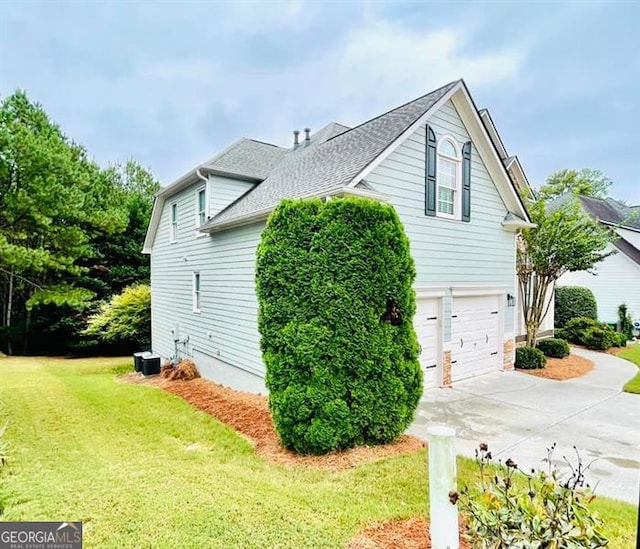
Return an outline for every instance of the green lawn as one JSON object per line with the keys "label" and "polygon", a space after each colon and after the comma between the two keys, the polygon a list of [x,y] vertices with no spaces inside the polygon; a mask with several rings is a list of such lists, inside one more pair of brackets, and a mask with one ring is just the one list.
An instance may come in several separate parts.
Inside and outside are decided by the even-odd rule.
{"label": "green lawn", "polygon": [[[634,344],[634,345],[627,347],[617,354],[618,357],[628,360],[640,367],[640,344]],[[640,394],[640,370],[631,380],[624,385],[623,391],[630,393]]]}
{"label": "green lawn", "polygon": [[[250,445],[233,431],[174,396],[150,387],[115,382],[113,371],[124,359],[69,360],[38,358],[9,358],[0,360],[0,424],[9,419],[6,437],[10,445],[10,464],[0,470],[0,508],[4,508],[3,520],[83,520],[86,547],[114,548],[175,547],[239,548],[304,547],[340,547],[368,522],[427,514],[426,452],[387,460],[336,473],[269,464],[255,455]],[[631,505],[599,499],[596,504],[605,520],[614,547],[632,547],[634,541],[636,509]],[[459,476],[463,481],[475,473],[473,461],[460,459]]]}

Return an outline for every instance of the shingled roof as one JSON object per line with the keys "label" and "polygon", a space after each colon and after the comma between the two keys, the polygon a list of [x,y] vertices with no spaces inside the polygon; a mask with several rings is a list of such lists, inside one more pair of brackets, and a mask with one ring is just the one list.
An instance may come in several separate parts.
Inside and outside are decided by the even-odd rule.
{"label": "shingled roof", "polygon": [[[578,195],[577,197],[584,211],[598,220],[602,223],[613,227],[614,231],[620,227],[626,228],[636,231],[640,231],[640,212],[637,207],[628,206],[612,198],[601,199],[582,195]],[[633,243],[623,236],[622,231],[616,231],[616,238],[612,243],[618,250],[622,252],[638,265],[640,265],[640,249]],[[569,191],[555,200],[551,205],[552,209],[558,208],[569,200],[573,199],[573,196]]]}
{"label": "shingled roof", "polygon": [[[348,186],[358,174],[377,158],[415,122],[460,81],[455,81],[419,98],[368,121],[354,128],[342,131],[323,141],[319,139],[315,142],[284,155],[265,180],[234,202],[204,225],[201,230],[214,229],[217,225],[226,224],[240,218],[274,207],[284,198],[295,198],[328,192]],[[336,126],[333,131],[341,130]]]}
{"label": "shingled roof", "polygon": [[229,173],[263,180],[267,178],[275,166],[280,163],[289,150],[269,143],[243,138],[221,153],[203,164],[202,167]]}
{"label": "shingled roof", "polygon": [[637,209],[624,204],[611,198],[601,199],[579,195],[579,199],[585,211],[602,222],[613,225],[618,225],[635,229],[640,230],[640,213]]}

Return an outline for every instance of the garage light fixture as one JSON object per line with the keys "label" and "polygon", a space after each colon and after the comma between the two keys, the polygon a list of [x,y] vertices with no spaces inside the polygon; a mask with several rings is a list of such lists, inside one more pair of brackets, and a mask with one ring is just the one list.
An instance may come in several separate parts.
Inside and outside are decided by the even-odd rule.
{"label": "garage light fixture", "polygon": [[509,293],[507,295],[507,303],[508,307],[515,307],[515,296]]}

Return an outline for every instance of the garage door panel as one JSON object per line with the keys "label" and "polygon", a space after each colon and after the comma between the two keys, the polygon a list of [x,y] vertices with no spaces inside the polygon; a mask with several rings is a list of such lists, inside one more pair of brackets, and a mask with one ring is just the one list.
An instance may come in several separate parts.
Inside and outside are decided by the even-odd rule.
{"label": "garage door panel", "polygon": [[414,319],[414,326],[419,344],[421,348],[419,359],[423,371],[424,379],[424,387],[432,387],[438,385],[437,373],[438,357],[440,338],[439,300],[435,299],[418,299],[416,305],[416,313]]}
{"label": "garage door panel", "polygon": [[498,369],[499,327],[500,317],[498,296],[474,296],[454,299],[452,311],[452,380],[455,381],[487,371]]}

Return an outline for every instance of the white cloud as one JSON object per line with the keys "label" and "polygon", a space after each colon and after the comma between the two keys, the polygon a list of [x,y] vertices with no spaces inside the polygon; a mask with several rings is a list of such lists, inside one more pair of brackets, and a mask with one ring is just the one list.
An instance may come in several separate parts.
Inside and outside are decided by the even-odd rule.
{"label": "white cloud", "polygon": [[242,85],[235,87],[242,94],[246,94],[247,103],[264,105],[264,119],[260,129],[267,132],[270,139],[282,142],[282,130],[288,136],[293,125],[322,124],[334,120],[354,124],[426,93],[450,81],[463,77],[473,89],[505,84],[516,80],[526,54],[521,46],[490,52],[475,53],[466,49],[468,29],[452,27],[420,32],[396,23],[367,18],[362,24],[342,38],[326,42],[331,46],[323,55],[285,71],[275,70],[267,74],[260,74],[260,86],[251,86],[253,74],[240,75]]}

